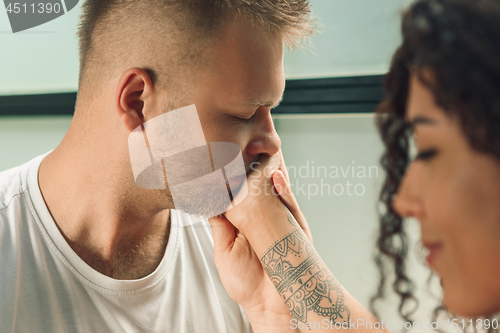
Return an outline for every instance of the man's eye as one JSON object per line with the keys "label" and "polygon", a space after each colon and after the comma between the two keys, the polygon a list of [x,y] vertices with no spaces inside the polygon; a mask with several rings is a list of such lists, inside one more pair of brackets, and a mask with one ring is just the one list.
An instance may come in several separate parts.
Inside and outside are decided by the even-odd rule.
{"label": "man's eye", "polygon": [[429,160],[436,155],[437,151],[434,149],[430,149],[418,153],[418,154],[415,159],[416,160],[427,161]]}

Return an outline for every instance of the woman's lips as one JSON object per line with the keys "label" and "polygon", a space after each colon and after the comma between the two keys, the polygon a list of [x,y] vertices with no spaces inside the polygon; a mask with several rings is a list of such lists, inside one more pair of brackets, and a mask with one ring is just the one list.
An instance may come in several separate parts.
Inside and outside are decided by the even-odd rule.
{"label": "woman's lips", "polygon": [[428,243],[424,242],[423,244],[425,248],[427,248],[429,252],[426,258],[427,261],[430,266],[432,266],[442,249],[442,244],[440,243]]}

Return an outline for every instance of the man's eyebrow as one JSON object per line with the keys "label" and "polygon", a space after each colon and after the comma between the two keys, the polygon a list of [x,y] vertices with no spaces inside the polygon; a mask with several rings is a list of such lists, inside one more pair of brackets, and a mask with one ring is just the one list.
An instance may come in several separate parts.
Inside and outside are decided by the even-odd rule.
{"label": "man's eyebrow", "polygon": [[415,129],[416,126],[421,125],[436,125],[437,123],[437,121],[433,119],[423,116],[416,116],[412,119],[411,119],[407,122],[409,126],[413,129]]}
{"label": "man's eyebrow", "polygon": [[280,104],[283,99],[284,95],[284,93],[283,92],[279,99],[276,103],[274,103],[270,101],[264,101],[256,99],[246,102],[245,105],[249,106],[264,107],[269,107],[276,108]]}

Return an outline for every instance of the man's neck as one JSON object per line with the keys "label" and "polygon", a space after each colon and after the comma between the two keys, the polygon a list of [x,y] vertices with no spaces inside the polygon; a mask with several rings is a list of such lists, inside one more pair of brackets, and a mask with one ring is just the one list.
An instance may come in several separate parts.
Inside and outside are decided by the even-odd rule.
{"label": "man's neck", "polygon": [[70,246],[79,256],[83,260],[94,269],[101,273],[114,279],[127,280],[138,279],[146,276],[150,274],[157,268],[161,261],[167,245],[171,227],[169,210],[166,210],[168,222],[165,229],[157,234],[153,234],[145,237],[140,242],[126,241],[117,244],[114,253],[110,256],[104,257],[98,248],[87,244],[78,240],[72,240],[65,236],[65,238]]}
{"label": "man's neck", "polygon": [[68,144],[63,140],[62,144],[42,160],[39,172],[39,185],[46,204],[57,226],[73,250],[90,266],[101,273],[116,279],[137,279],[146,276],[155,270],[163,257],[168,240],[170,225],[170,213],[168,209],[167,198],[157,192],[144,190],[137,187],[127,168],[113,168],[114,165],[124,165],[123,152],[111,153],[95,151],[87,145]]}

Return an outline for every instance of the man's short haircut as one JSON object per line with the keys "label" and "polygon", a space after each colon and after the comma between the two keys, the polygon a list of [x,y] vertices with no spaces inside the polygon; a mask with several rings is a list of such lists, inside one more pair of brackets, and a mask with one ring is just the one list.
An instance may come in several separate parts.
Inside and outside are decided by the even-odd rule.
{"label": "man's short haircut", "polygon": [[239,14],[254,24],[260,25],[272,33],[283,37],[286,47],[293,48],[313,33],[309,0],[85,0],[78,33],[80,58],[79,91],[96,92],[104,81],[112,76],[116,70],[123,70],[133,66],[148,69],[154,83],[166,88],[175,81],[175,89],[183,89],[178,84],[178,80],[203,62],[203,55],[222,23],[230,16]]}

